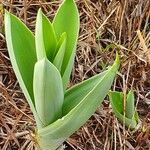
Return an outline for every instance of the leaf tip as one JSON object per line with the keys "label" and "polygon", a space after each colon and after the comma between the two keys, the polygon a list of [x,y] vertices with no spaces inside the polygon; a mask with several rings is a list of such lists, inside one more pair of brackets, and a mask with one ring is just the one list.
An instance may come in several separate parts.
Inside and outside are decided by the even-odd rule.
{"label": "leaf tip", "polygon": [[39,8],[37,14],[37,16],[42,16],[43,12],[42,14],[42,10],[43,9]]}
{"label": "leaf tip", "polygon": [[9,17],[10,16],[10,12],[5,9],[5,19]]}
{"label": "leaf tip", "polygon": [[8,15],[9,13],[10,12],[5,9],[5,14]]}
{"label": "leaf tip", "polygon": [[118,52],[117,51],[116,54],[116,60],[115,60],[119,65],[120,61]]}
{"label": "leaf tip", "polygon": [[116,56],[115,61],[113,65],[118,71],[120,65],[120,61],[118,52],[116,52]]}
{"label": "leaf tip", "polygon": [[[11,17],[9,16],[12,14],[5,9],[4,19],[5,25],[5,33],[7,33],[8,27],[9,29]],[[6,29],[7,29],[7,30],[6,31]]]}

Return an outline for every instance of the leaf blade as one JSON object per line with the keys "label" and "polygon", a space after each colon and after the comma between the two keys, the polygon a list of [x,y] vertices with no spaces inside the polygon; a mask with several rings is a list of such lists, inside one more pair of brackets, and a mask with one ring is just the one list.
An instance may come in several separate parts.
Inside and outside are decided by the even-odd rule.
{"label": "leaf blade", "polygon": [[105,71],[101,73],[92,77],[91,78],[84,81],[78,84],[77,84],[66,91],[63,105],[63,115],[65,115],[79,103],[87,94],[99,80],[101,78],[108,72],[106,71]]}
{"label": "leaf blade", "polygon": [[5,33],[7,46],[11,62],[13,69],[15,73],[20,86],[23,91],[26,98],[34,115],[36,121],[40,126],[41,122],[36,112],[34,105],[33,86],[33,69],[37,59],[36,58],[34,37],[31,31],[20,21],[17,17],[10,13],[6,11],[5,12]]}
{"label": "leaf blade", "polygon": [[135,101],[134,94],[132,90],[131,89],[127,95],[126,104],[126,106],[125,113],[128,118],[132,119],[134,116],[135,112],[134,101]]}
{"label": "leaf blade", "polygon": [[67,37],[66,33],[63,33],[61,36],[59,41],[57,45],[58,49],[58,51],[54,59],[53,63],[60,72],[61,72],[62,62],[63,64],[64,54],[66,49],[66,45]]}
{"label": "leaf blade", "polygon": [[115,91],[111,92],[113,91],[108,92],[111,93],[111,98],[113,101],[112,107],[113,105],[119,113],[122,114],[123,114],[123,109],[124,111],[123,104],[123,98],[124,96],[122,92]]}
{"label": "leaf blade", "polygon": [[72,68],[74,60],[76,47],[78,37],[79,27],[79,15],[78,10],[74,1],[75,0],[64,0],[64,1],[60,6],[53,21],[53,25],[56,32],[56,34],[58,40],[62,33],[66,32],[67,36],[67,41],[65,55],[62,66],[61,75],[62,73],[64,83],[63,83],[65,88],[66,87],[70,77],[70,75]]}
{"label": "leaf blade", "polygon": [[35,106],[38,114],[45,127],[59,118],[61,117],[62,113],[62,107],[64,95],[63,91],[63,87],[61,77],[59,72],[53,64],[48,61],[48,59],[44,58],[36,63],[35,65],[34,74],[34,80],[33,84],[35,101]]}
{"label": "leaf blade", "polygon": [[51,23],[47,17],[42,13],[41,9],[39,9],[37,16],[36,23],[35,36],[36,44],[36,48],[37,56],[38,60],[39,60],[46,57],[47,55],[47,57],[52,63],[56,49],[57,41],[54,29]]}

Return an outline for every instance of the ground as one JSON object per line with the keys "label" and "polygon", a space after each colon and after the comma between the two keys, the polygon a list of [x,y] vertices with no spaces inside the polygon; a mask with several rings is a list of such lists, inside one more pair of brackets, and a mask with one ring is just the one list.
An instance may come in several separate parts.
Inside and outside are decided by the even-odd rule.
{"label": "ground", "polygon": [[[116,50],[118,51],[121,59],[121,66],[112,88],[117,90],[127,92],[131,87],[135,91],[136,101],[136,108],[139,114],[140,121],[136,129],[132,131],[124,127],[116,118],[113,113],[107,97],[102,104],[84,126],[82,127],[65,142],[66,150],[72,150],[76,149],[83,150],[118,150],[122,149],[141,150],[150,150],[150,67],[150,0],[134,0],[130,1],[124,0],[76,0],[80,14],[80,31],[74,68],[71,75],[70,86],[71,86],[96,74],[106,69],[106,67],[112,64],[115,57]],[[52,1],[38,0],[1,0],[0,9],[0,149],[5,150],[37,150],[37,145],[34,139],[35,128],[35,122],[32,114],[24,96],[19,86],[12,68],[7,51],[4,31],[3,12],[3,7],[19,17],[34,32],[36,12],[40,6],[51,21],[61,1],[59,0]]]}

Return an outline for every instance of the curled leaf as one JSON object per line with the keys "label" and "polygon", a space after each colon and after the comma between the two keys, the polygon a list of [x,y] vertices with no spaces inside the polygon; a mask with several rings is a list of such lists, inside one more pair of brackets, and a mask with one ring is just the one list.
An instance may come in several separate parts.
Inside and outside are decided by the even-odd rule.
{"label": "curled leaf", "polygon": [[127,96],[126,106],[125,111],[125,117],[124,115],[123,100],[123,93],[121,92],[114,91],[110,91],[109,93],[109,97],[110,101],[113,111],[118,119],[123,123],[125,123],[126,126],[132,129],[134,129],[137,125],[137,119],[135,117],[136,112],[134,106],[134,96],[132,91],[131,90]]}
{"label": "curled leaf", "polygon": [[33,83],[35,102],[36,110],[44,126],[46,126],[50,124],[55,121],[62,116],[62,108],[64,96],[63,89],[62,80],[59,72],[57,69],[48,59],[44,58],[43,59],[37,62],[35,66],[34,73],[34,79]]}
{"label": "curled leaf", "polygon": [[40,8],[37,15],[36,26],[35,33],[36,49],[37,56],[38,60],[39,60],[46,57],[52,62],[54,57],[55,51],[56,51],[57,41],[54,29],[51,23],[46,16],[42,13],[41,9]]}

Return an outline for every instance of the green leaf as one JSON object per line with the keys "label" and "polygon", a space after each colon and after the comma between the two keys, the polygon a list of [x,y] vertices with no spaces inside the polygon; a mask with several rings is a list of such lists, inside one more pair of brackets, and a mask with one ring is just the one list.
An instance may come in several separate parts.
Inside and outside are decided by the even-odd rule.
{"label": "green leaf", "polygon": [[21,87],[30,106],[36,120],[36,122],[39,122],[40,124],[40,121],[37,114],[35,110],[34,104],[33,87],[33,74],[34,66],[37,60],[36,58],[35,45],[35,41],[34,36],[30,30],[15,16],[6,11],[5,12],[5,29],[6,41],[9,54],[12,65],[17,78]]}
{"label": "green leaf", "polygon": [[37,15],[36,26],[35,32],[36,48],[37,56],[38,60],[47,57],[52,63],[56,49],[57,41],[54,29],[51,23],[46,16],[42,13],[41,9],[40,8]]}
{"label": "green leaf", "polygon": [[57,39],[59,39],[62,34],[62,33],[66,32],[67,36],[67,38],[66,49],[64,58],[61,70],[61,74],[63,77],[63,83],[64,87],[66,87],[70,77],[70,75],[73,65],[75,54],[76,46],[78,37],[79,27],[79,14],[75,3],[74,0],[64,0],[64,1],[59,8],[55,17],[53,21],[53,23],[54,29],[56,33]]}
{"label": "green leaf", "polygon": [[[134,117],[130,118],[127,117],[123,115],[123,107],[122,108],[122,112],[119,107],[120,105],[120,101],[122,104],[123,105],[123,93],[121,92],[112,91],[110,92],[109,93],[109,97],[110,101],[113,111],[118,119],[119,119],[119,121],[123,123],[125,122],[125,125],[130,128],[133,129],[137,126],[137,123]],[[122,96],[120,96],[121,94]],[[121,111],[122,113],[120,113]]]}
{"label": "green leaf", "polygon": [[107,71],[105,71],[88,79],[80,83],[75,85],[66,91],[63,105],[63,115],[65,115],[71,111],[75,106],[79,104],[84,97],[91,91],[96,83],[102,78],[106,75]]}
{"label": "green leaf", "polygon": [[60,38],[59,43],[58,41],[57,48],[59,49],[54,59],[53,63],[60,72],[61,72],[62,63],[64,58],[64,54],[66,49],[66,45],[67,37],[66,33],[63,33]]}
{"label": "green leaf", "polygon": [[135,108],[134,101],[135,101],[134,94],[132,90],[131,89],[127,95],[126,104],[126,106],[125,113],[127,117],[128,118],[132,119],[134,116],[135,112]]}
{"label": "green leaf", "polygon": [[109,92],[113,94],[111,94],[111,98],[113,101],[113,106],[115,106],[116,110],[121,114],[123,114],[123,109],[124,111],[123,106],[123,96],[124,96],[122,92],[114,91],[113,92],[113,93],[111,92],[113,91]]}
{"label": "green leaf", "polygon": [[106,95],[112,84],[114,78],[118,69],[119,65],[119,60],[118,55],[116,59],[116,60],[112,67],[110,67],[105,75],[101,78],[101,76],[99,80],[93,87],[84,97],[69,113],[60,119],[59,119],[53,123],[46,127],[42,129],[38,130],[38,137],[37,137],[42,149],[46,150],[49,149],[53,150],[57,148],[63,142],[72,134],[82,126],[90,117],[95,111],[96,109],[101,103]]}
{"label": "green leaf", "polygon": [[43,59],[38,61],[35,66],[34,73],[34,77],[33,86],[34,90],[35,104],[37,112],[44,126],[46,126],[53,122],[62,116],[62,108],[64,96],[63,89],[62,81],[61,76],[58,70],[57,69],[48,59],[44,58]]}

